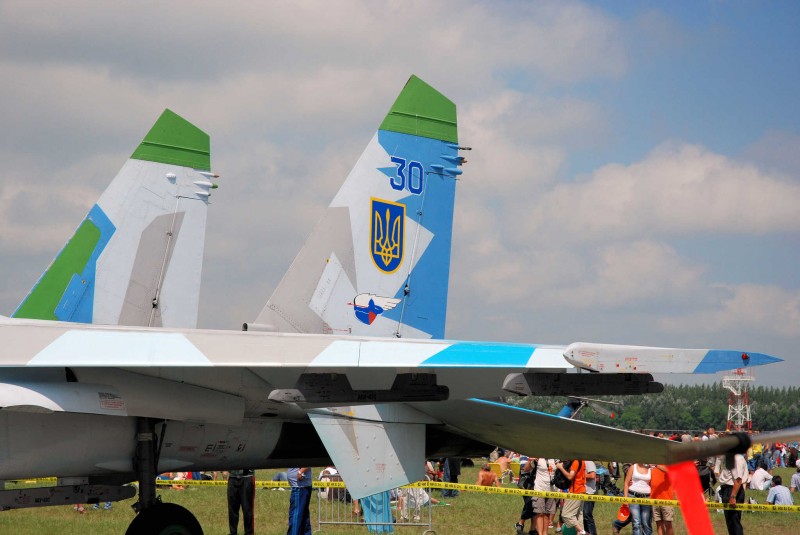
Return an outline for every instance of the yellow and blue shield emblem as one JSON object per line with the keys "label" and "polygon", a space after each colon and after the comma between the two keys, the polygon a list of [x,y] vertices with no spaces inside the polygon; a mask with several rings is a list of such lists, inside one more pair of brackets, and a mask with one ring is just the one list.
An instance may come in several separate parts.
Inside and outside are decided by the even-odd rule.
{"label": "yellow and blue shield emblem", "polygon": [[405,225],[405,205],[389,201],[371,198],[371,221],[370,244],[371,257],[377,268],[381,271],[388,274],[393,273],[399,268],[403,261]]}

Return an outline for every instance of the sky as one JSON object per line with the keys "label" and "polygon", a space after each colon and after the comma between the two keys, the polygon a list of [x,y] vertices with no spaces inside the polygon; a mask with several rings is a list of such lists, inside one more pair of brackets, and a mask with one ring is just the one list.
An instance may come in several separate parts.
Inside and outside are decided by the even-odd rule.
{"label": "sky", "polygon": [[[756,351],[781,357],[787,362],[756,369],[756,385],[800,385],[800,107],[796,103],[800,88],[800,3],[788,1],[615,2],[545,1],[127,2],[37,2],[0,0],[0,267],[0,314],[11,314],[165,107],[170,108],[212,135],[212,168],[221,175],[209,212],[199,327],[236,329],[255,318],[411,74],[416,74],[458,104],[460,144],[474,147],[457,188],[447,329],[447,338],[564,344],[576,341]],[[683,376],[663,376],[668,383],[691,380]]]}

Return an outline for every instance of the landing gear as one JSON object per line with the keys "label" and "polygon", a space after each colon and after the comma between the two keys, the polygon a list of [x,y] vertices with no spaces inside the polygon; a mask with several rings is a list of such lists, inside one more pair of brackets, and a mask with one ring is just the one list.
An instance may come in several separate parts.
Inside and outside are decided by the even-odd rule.
{"label": "landing gear", "polygon": [[203,531],[197,519],[186,509],[177,504],[169,503],[158,503],[144,510],[137,515],[129,526],[126,535],[203,535]]}
{"label": "landing gear", "polygon": [[158,454],[155,431],[156,420],[148,418],[137,418],[136,448],[134,462],[134,468],[139,484],[139,499],[134,508],[138,514],[129,526],[126,535],[203,535],[203,531],[197,519],[186,509],[176,504],[168,503],[162,503],[156,495],[157,456]]}
{"label": "landing gear", "polygon": [[137,503],[134,507],[137,513],[143,512],[159,503],[156,497],[156,459],[155,420],[149,418],[139,417],[137,421],[137,428],[135,456],[133,460],[134,468],[139,484],[139,498]]}

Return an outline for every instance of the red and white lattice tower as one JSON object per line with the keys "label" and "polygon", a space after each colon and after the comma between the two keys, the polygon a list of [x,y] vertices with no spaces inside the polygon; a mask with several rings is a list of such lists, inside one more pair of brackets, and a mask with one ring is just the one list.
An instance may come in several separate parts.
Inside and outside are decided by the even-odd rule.
{"label": "red and white lattice tower", "polygon": [[727,431],[750,431],[752,428],[752,424],[749,399],[747,390],[750,383],[755,380],[750,369],[739,368],[734,371],[732,375],[728,375],[723,378],[723,387],[730,391],[728,409],[726,428]]}

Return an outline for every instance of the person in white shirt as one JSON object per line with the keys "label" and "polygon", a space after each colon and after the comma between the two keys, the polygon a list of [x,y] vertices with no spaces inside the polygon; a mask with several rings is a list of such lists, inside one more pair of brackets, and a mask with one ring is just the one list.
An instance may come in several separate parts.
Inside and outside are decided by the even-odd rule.
{"label": "person in white shirt", "polygon": [[770,483],[772,479],[772,474],[765,470],[763,466],[759,466],[750,479],[749,488],[755,490],[765,490],[769,489]]}
{"label": "person in white shirt", "polygon": [[[524,523],[526,519],[531,518],[531,534],[535,531],[541,534],[546,534],[550,520],[550,516],[556,512],[556,499],[550,498],[531,497],[526,503],[520,520],[515,526],[518,533],[524,533]],[[555,469],[555,459],[538,458],[530,457],[524,469],[535,471],[533,490],[539,491],[552,492],[556,490],[551,484],[551,482]]]}
{"label": "person in white shirt", "polygon": [[[552,517],[556,511],[556,499],[535,498],[533,505],[533,509],[536,521],[536,528],[539,534],[546,534]],[[534,485],[534,490],[541,491],[552,492],[557,490],[551,484],[552,479],[556,469],[555,464],[555,459],[548,459],[540,458],[536,464],[536,479]]]}
{"label": "person in white shirt", "polygon": [[[730,470],[724,462],[719,478],[720,488],[720,495],[722,503],[744,503],[745,499],[745,484],[748,474],[746,461],[742,454],[734,454],[734,465]],[[725,509],[724,514],[729,535],[743,535],[743,528],[741,522],[741,510],[731,510]]]}
{"label": "person in white shirt", "polygon": [[[650,498],[650,492],[651,468],[649,464],[635,464],[627,471],[625,482],[623,489],[625,498],[630,496],[638,498]],[[632,503],[629,504],[630,516],[633,522],[633,535],[652,535],[652,506]]]}

